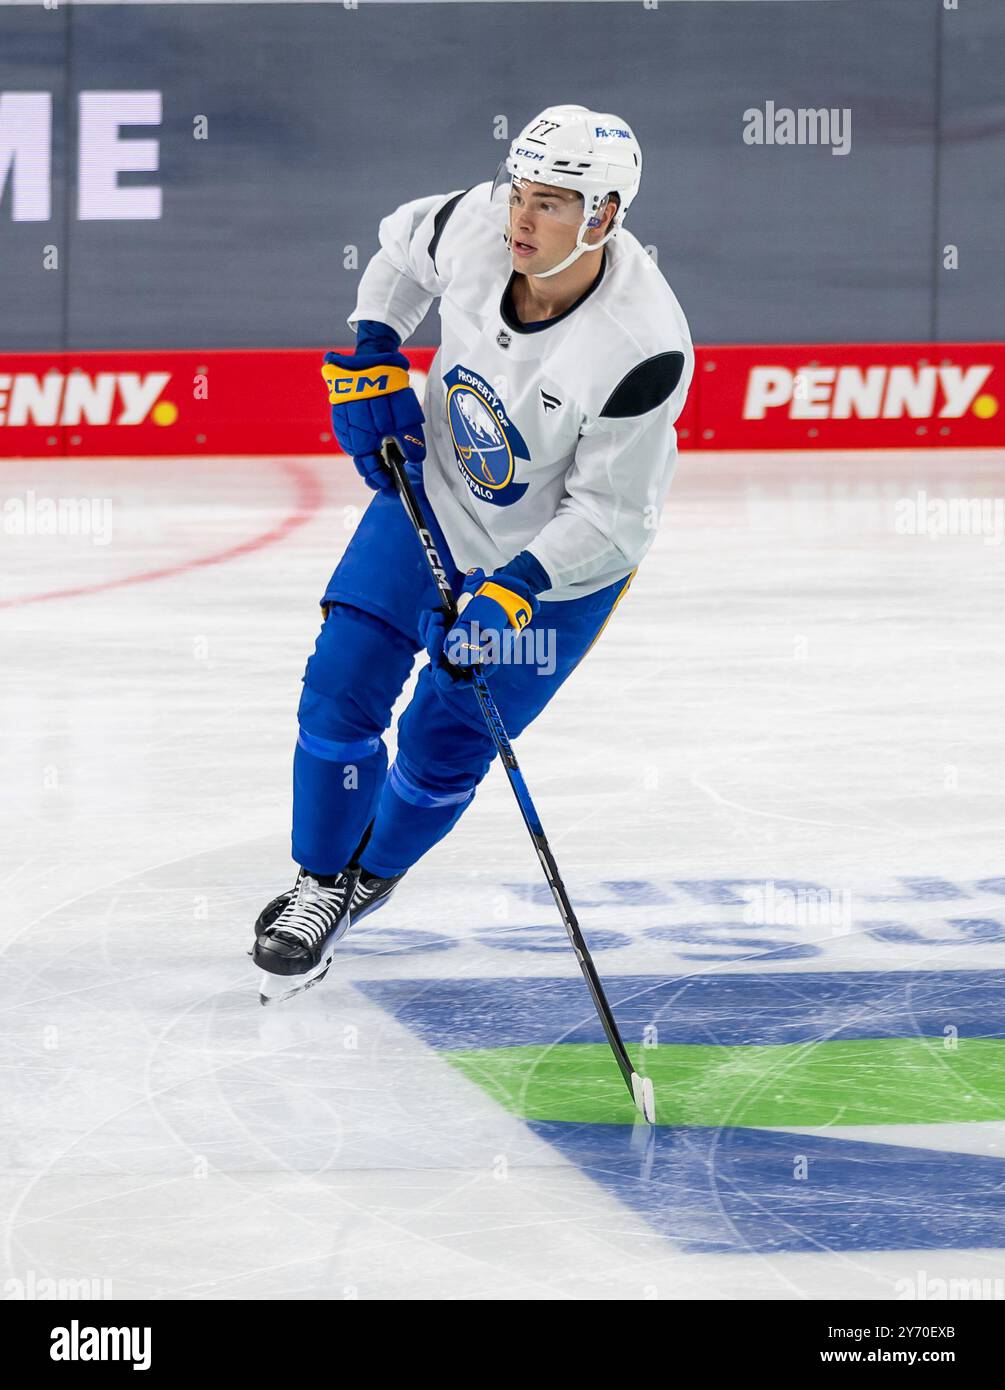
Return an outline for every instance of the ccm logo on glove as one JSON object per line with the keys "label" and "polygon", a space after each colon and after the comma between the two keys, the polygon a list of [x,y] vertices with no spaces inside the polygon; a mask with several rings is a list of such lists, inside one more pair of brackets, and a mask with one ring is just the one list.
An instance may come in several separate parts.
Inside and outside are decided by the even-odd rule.
{"label": "ccm logo on glove", "polygon": [[408,371],[400,368],[390,368],[379,376],[371,376],[361,370],[351,370],[326,362],[322,369],[322,375],[327,384],[330,404],[340,404],[350,396],[358,400],[369,399],[395,391],[409,388]]}

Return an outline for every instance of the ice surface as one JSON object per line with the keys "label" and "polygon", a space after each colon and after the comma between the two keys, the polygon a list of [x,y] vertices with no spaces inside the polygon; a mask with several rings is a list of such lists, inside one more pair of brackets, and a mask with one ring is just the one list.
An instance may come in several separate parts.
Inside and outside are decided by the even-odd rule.
{"label": "ice surface", "polygon": [[[651,1142],[605,1102],[606,1071],[573,1082],[573,1059],[602,1037],[504,776],[496,768],[453,835],[414,870],[389,906],[348,936],[325,983],[290,1004],[261,1009],[247,950],[256,911],[293,878],[288,852],[290,764],[300,677],[318,625],[317,599],[367,496],[344,459],[4,461],[4,499],[85,498],[111,503],[112,538],[0,534],[3,975],[2,1276],[8,1294],[43,1278],[105,1281],[116,1297],[773,1298],[903,1296],[927,1279],[1004,1279],[1005,1110],[988,1047],[1005,1038],[1004,551],[1000,535],[904,535],[904,499],[1002,495],[1002,454],[684,455],[657,542],[599,643],[517,751],[631,1048],[653,1028],[653,1068],[698,1060],[678,1092],[657,1076],[657,1097],[686,1108],[689,1124],[661,1123]],[[516,1088],[506,1103],[497,1062],[511,1048]]]}

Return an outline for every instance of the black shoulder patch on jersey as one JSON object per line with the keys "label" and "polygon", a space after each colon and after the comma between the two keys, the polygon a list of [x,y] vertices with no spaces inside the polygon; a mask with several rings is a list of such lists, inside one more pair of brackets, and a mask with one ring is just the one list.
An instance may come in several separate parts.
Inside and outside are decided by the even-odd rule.
{"label": "black shoulder patch on jersey", "polygon": [[434,230],[428,246],[428,254],[436,270],[436,253],[442,234],[449,219],[459,202],[470,189],[467,189],[447,200],[434,216]]}
{"label": "black shoulder patch on jersey", "polygon": [[643,415],[666,401],[679,384],[684,368],[684,354],[678,350],[651,357],[631,370],[616,387],[600,413],[602,418],[625,418]]}

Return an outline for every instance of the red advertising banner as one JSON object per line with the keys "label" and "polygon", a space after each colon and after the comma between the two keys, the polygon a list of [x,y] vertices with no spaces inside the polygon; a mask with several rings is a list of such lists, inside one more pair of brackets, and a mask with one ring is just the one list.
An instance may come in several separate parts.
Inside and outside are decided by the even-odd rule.
{"label": "red advertising banner", "polygon": [[[0,354],[0,457],[264,454],[317,454],[333,447],[320,369],[322,349],[226,350]],[[694,383],[678,426],[681,447],[727,450],[914,447],[999,447],[1005,445],[1005,344],[891,345],[699,347]],[[433,349],[408,349],[415,385],[421,394]]]}
{"label": "red advertising banner", "polygon": [[983,344],[901,344],[705,347],[699,350],[696,372],[701,447],[728,450],[917,447],[991,447],[1005,445],[1005,343]]}

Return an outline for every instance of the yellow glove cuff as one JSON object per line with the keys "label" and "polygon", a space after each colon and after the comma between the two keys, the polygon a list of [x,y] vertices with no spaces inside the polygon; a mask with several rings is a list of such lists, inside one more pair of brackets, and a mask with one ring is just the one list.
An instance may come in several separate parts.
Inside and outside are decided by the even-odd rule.
{"label": "yellow glove cuff", "polygon": [[533,615],[531,606],[523,597],[491,581],[485,581],[476,592],[476,596],[487,596],[499,603],[506,613],[512,627],[519,631],[526,627]]}
{"label": "yellow glove cuff", "polygon": [[393,366],[371,368],[367,370],[349,370],[327,362],[321,369],[328,391],[329,404],[345,404],[351,401],[369,399],[389,394],[408,387],[410,383],[408,371],[404,368]]}

